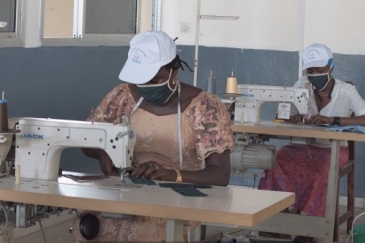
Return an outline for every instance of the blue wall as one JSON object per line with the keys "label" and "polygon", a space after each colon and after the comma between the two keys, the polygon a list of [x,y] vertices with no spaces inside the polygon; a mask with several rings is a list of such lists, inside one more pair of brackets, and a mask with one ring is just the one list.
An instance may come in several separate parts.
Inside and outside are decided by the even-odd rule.
{"label": "blue wall", "polygon": [[[43,47],[39,48],[0,48],[0,91],[5,91],[5,96],[8,102],[8,117],[46,117],[64,119],[85,120],[88,116],[92,108],[97,106],[106,93],[120,83],[118,75],[126,59],[128,47]],[[198,87],[204,88],[206,78],[212,70],[217,82],[217,94],[225,92],[226,79],[233,71],[239,83],[275,85],[285,85],[284,80],[288,80],[287,86],[292,86],[298,77],[298,52],[292,52],[229,48],[199,47]],[[365,55],[346,55],[334,54],[335,69],[332,75],[337,78],[354,82],[361,95],[365,98]],[[61,167],[65,170],[79,171],[93,173],[100,172],[98,162],[87,158],[77,149],[67,149],[62,156]],[[365,164],[361,161],[365,159],[364,143],[356,143],[356,196],[365,197],[365,177],[361,176],[365,169]],[[193,67],[194,46],[179,46],[179,56]],[[193,85],[193,73],[186,69],[179,72],[179,80]],[[274,115],[271,103],[263,107],[263,119],[271,119]],[[341,183],[341,193],[344,188],[344,183]]]}

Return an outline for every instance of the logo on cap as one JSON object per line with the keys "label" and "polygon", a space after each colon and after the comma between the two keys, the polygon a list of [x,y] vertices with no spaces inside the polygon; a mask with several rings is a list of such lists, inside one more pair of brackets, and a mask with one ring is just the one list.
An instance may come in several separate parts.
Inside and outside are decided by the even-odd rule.
{"label": "logo on cap", "polygon": [[307,58],[308,56],[308,60],[312,60],[317,59],[317,55],[319,55],[318,51],[314,50],[310,50],[308,53]]}
{"label": "logo on cap", "polygon": [[139,60],[139,51],[137,50],[135,50],[133,55],[134,59],[133,57],[132,60],[134,63],[141,64],[141,60]]}
{"label": "logo on cap", "polygon": [[145,51],[144,53],[141,49],[136,48],[134,49],[133,50],[133,57],[131,59],[133,60],[131,61],[137,64],[141,64],[142,62],[142,60],[140,58],[142,53],[142,58],[143,56],[146,57]]}
{"label": "logo on cap", "polygon": [[134,54],[134,58],[138,59],[139,58],[139,54],[138,51],[135,51]]}

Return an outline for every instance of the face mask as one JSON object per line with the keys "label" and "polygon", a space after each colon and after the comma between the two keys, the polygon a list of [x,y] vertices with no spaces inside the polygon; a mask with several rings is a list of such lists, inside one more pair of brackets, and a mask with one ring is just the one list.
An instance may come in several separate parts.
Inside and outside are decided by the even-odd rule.
{"label": "face mask", "polygon": [[328,73],[322,74],[307,74],[308,79],[312,84],[318,91],[322,91],[327,85],[329,82],[331,78],[329,74],[332,67],[332,65]]}
{"label": "face mask", "polygon": [[160,84],[148,85],[137,85],[137,88],[140,93],[145,100],[150,103],[156,105],[161,105],[166,103],[171,97],[174,92],[175,92],[177,85],[173,88],[170,87],[170,83],[169,81],[172,73],[172,69],[170,69],[170,72],[169,77],[166,82]]}

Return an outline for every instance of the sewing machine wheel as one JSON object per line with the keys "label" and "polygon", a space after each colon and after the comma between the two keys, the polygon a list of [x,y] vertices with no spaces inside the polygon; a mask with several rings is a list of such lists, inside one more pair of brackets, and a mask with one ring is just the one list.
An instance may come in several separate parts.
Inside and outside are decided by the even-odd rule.
{"label": "sewing machine wheel", "polygon": [[100,228],[99,220],[98,219],[95,215],[90,213],[85,213],[87,214],[82,215],[79,222],[79,229],[82,236],[84,238],[87,240],[92,240],[96,238],[99,232]]}
{"label": "sewing machine wheel", "polygon": [[6,232],[8,225],[9,221],[8,216],[8,214],[4,206],[3,205],[2,201],[0,204],[0,236],[5,232]]}

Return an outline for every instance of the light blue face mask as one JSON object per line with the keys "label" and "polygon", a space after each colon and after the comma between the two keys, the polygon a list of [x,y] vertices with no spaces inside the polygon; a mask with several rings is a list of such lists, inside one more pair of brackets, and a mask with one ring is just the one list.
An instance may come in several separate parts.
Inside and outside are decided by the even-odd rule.
{"label": "light blue face mask", "polygon": [[146,85],[137,85],[137,88],[140,93],[145,100],[150,103],[156,105],[162,105],[164,104],[170,99],[172,95],[176,90],[177,85],[173,88],[170,87],[170,83],[169,81],[172,73],[172,69],[170,69],[169,78],[165,82],[160,84]]}

